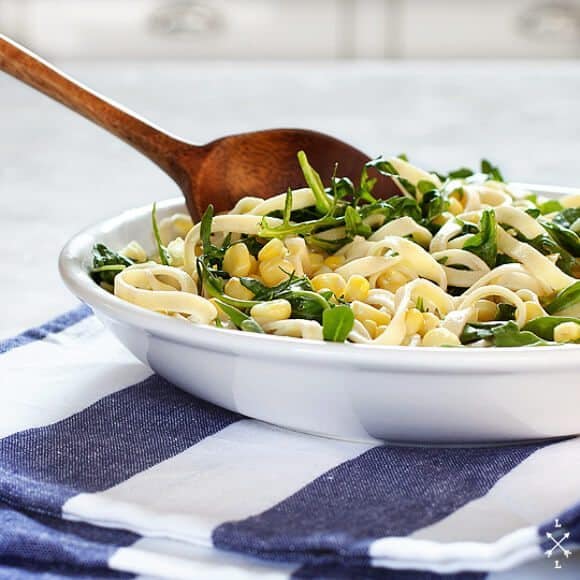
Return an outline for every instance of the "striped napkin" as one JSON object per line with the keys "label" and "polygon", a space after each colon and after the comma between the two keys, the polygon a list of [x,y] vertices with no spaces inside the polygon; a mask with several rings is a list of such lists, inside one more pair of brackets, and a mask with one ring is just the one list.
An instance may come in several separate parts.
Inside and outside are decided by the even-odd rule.
{"label": "striped napkin", "polygon": [[580,543],[580,505],[570,509],[580,497],[580,438],[550,443],[535,443],[489,448],[438,448],[357,444],[294,433],[240,416],[183,393],[137,361],[106,332],[87,306],[82,306],[42,326],[0,343],[0,578],[66,578],[150,577],[176,578],[396,578],[501,578],[496,572],[543,556],[549,573],[557,561],[564,569],[575,542]]}

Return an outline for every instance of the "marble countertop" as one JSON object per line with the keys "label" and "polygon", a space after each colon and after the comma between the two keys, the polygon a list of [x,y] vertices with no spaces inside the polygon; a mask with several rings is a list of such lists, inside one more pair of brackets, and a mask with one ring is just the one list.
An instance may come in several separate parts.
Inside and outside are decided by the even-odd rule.
{"label": "marble countertop", "polygon": [[[508,177],[518,181],[580,186],[580,143],[578,99],[580,92],[580,64],[555,62],[533,63],[440,63],[244,64],[63,62],[63,68],[97,90],[116,99],[170,131],[199,144],[228,133],[271,127],[294,126],[318,129],[346,139],[372,155],[406,152],[416,162],[435,169],[476,164],[483,155],[497,162]],[[4,75],[0,75],[0,218],[2,247],[0,336],[6,336],[43,321],[75,305],[75,300],[61,284],[57,270],[58,251],[69,237],[84,226],[128,208],[179,194],[174,184],[151,163],[98,128]],[[521,572],[499,574],[493,578],[544,578],[549,566],[542,562]],[[578,564],[559,574],[563,578],[578,577]]]}

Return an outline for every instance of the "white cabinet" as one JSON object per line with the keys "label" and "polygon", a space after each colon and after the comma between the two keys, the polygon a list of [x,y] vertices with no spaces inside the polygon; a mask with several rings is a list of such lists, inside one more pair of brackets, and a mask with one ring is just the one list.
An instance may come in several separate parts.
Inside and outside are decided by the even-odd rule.
{"label": "white cabinet", "polygon": [[0,31],[10,34],[48,57],[111,58],[290,59],[380,58],[532,58],[580,56],[580,0],[0,0]]}
{"label": "white cabinet", "polygon": [[396,17],[399,33],[399,56],[408,58],[459,57],[484,57],[493,58],[504,57],[525,58],[577,56],[580,52],[580,2],[576,0],[562,0],[556,2],[545,0],[396,0],[398,8]]}
{"label": "white cabinet", "polygon": [[20,2],[24,22],[18,34],[31,48],[52,56],[144,58],[149,57],[240,58],[332,58],[339,55],[339,27],[341,0],[81,0],[26,0]]}

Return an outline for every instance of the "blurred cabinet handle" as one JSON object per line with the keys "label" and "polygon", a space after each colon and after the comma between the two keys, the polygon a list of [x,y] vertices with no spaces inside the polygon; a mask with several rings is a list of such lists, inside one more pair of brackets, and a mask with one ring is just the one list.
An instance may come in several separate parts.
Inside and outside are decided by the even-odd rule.
{"label": "blurred cabinet handle", "polygon": [[184,0],[177,0],[163,3],[158,6],[149,17],[148,22],[151,31],[157,34],[166,35],[198,35],[219,30],[223,24],[223,20],[220,14],[215,8],[203,2]]}
{"label": "blurred cabinet handle", "polygon": [[554,2],[546,1],[532,5],[521,15],[519,24],[521,29],[526,35],[537,39],[549,41],[571,41],[580,39],[580,8],[575,4],[568,2]]}

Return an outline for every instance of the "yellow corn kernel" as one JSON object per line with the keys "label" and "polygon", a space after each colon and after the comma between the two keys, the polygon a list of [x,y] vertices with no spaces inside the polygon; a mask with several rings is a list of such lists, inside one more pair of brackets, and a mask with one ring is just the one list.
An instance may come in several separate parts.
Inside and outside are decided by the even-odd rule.
{"label": "yellow corn kernel", "polygon": [[323,289],[330,289],[338,299],[340,297],[345,293],[346,283],[341,275],[334,273],[326,273],[315,276],[311,281],[314,290],[319,291]]}
{"label": "yellow corn kernel", "polygon": [[417,308],[412,308],[407,312],[405,316],[406,330],[406,335],[414,335],[420,333],[423,329],[423,317],[421,312]]}
{"label": "yellow corn kernel", "polygon": [[568,321],[570,322],[565,322],[558,325],[554,328],[554,340],[559,343],[573,342],[580,340],[580,324],[572,321]]}
{"label": "yellow corn kernel", "polygon": [[185,238],[194,225],[192,220],[190,216],[183,213],[179,213],[172,216],[171,220],[174,230],[179,237]]}
{"label": "yellow corn kernel", "polygon": [[281,259],[278,258],[266,261],[260,261],[259,266],[259,273],[264,283],[268,286],[274,286],[287,279],[294,269],[292,263],[287,260]]}
{"label": "yellow corn kernel", "polygon": [[476,319],[480,322],[487,322],[495,320],[497,313],[497,305],[492,301],[483,299],[477,301],[475,305]]}
{"label": "yellow corn kernel", "polygon": [[137,241],[133,240],[124,248],[119,253],[123,255],[132,260],[136,262],[143,262],[147,261],[147,254],[145,250]]}
{"label": "yellow corn kernel", "polygon": [[225,285],[224,288],[225,293],[229,296],[241,300],[251,300],[255,295],[247,288],[242,285],[238,277],[233,277],[228,280]]}
{"label": "yellow corn kernel", "polygon": [[230,276],[246,276],[250,273],[252,264],[250,258],[250,254],[247,246],[243,243],[236,243],[228,248],[224,255],[223,268]]}
{"label": "yellow corn kernel", "polygon": [[252,307],[250,313],[253,318],[260,324],[288,319],[291,315],[291,304],[286,300],[282,299],[278,299],[258,304]]}
{"label": "yellow corn kernel", "polygon": [[396,292],[399,288],[408,282],[408,278],[403,274],[398,271],[394,270],[383,273],[379,276],[377,280],[377,286],[382,289],[388,290],[392,292]]}
{"label": "yellow corn kernel", "polygon": [[324,264],[333,270],[334,270],[341,266],[345,261],[345,257],[340,255],[334,255],[328,257],[324,260]]}
{"label": "yellow corn kernel", "polygon": [[350,276],[347,282],[344,293],[344,297],[347,301],[351,302],[355,300],[364,301],[367,299],[370,289],[370,285],[367,279],[360,275],[354,275]]}
{"label": "yellow corn kernel", "polygon": [[258,274],[258,262],[256,258],[252,255],[250,254],[249,258],[250,260],[250,272],[248,275]]}
{"label": "yellow corn kernel", "polygon": [[368,319],[362,321],[363,326],[364,326],[372,339],[376,338],[377,337],[378,327],[377,323],[372,320]]}
{"label": "yellow corn kernel", "polygon": [[442,346],[458,346],[461,344],[459,338],[455,334],[444,328],[436,328],[427,332],[423,338],[421,344],[423,346],[431,347]]}
{"label": "yellow corn kernel", "polygon": [[540,304],[534,301],[528,301],[524,302],[525,307],[526,321],[527,322],[541,316],[545,316],[545,312],[540,305]]}
{"label": "yellow corn kernel", "polygon": [[184,265],[184,240],[181,238],[177,238],[168,243],[167,248],[166,248],[170,258],[170,262],[171,266],[178,267]]}
{"label": "yellow corn kernel", "polygon": [[280,239],[273,238],[265,245],[261,249],[258,254],[258,260],[261,262],[265,262],[275,260],[279,260],[283,259],[287,255],[287,251],[283,243]]}
{"label": "yellow corn kernel", "polygon": [[315,272],[316,272],[322,267],[324,262],[324,258],[321,254],[315,253],[309,253],[307,259],[303,263],[304,268],[307,275],[311,276]]}
{"label": "yellow corn kernel", "polygon": [[360,321],[364,324],[364,320],[370,320],[374,322],[378,325],[388,325],[391,321],[391,316],[388,314],[369,305],[359,301],[352,301],[351,307],[356,319]]}
{"label": "yellow corn kernel", "polygon": [[423,330],[425,333],[429,331],[438,327],[440,323],[440,320],[435,314],[428,312],[423,313]]}
{"label": "yellow corn kernel", "polygon": [[452,214],[457,215],[463,212],[464,210],[462,205],[455,197],[451,197],[449,200],[449,210]]}

